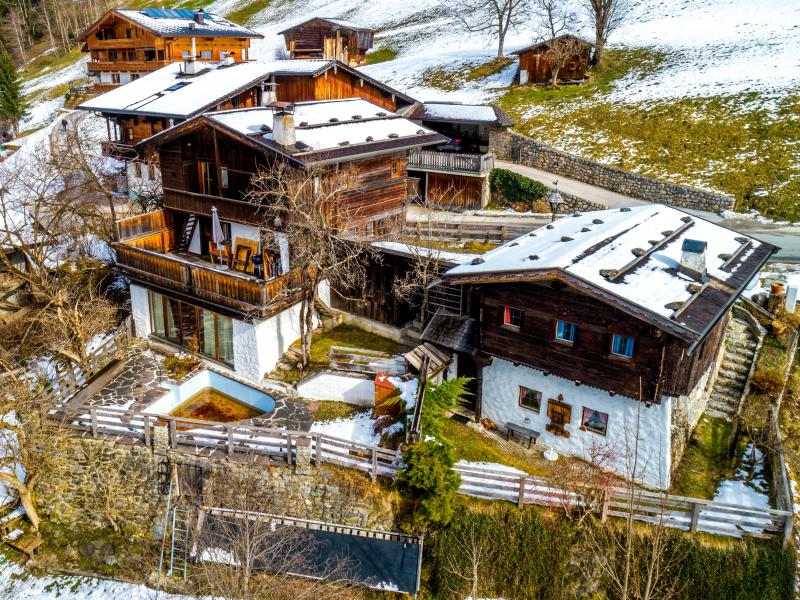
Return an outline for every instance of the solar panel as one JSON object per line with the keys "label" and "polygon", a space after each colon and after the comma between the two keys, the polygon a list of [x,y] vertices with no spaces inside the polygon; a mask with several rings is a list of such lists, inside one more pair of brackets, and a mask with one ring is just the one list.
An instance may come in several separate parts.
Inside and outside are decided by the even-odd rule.
{"label": "solar panel", "polygon": [[169,9],[148,7],[141,10],[142,13],[152,18],[159,19],[175,18],[182,19],[193,19],[194,15],[194,11],[190,9]]}

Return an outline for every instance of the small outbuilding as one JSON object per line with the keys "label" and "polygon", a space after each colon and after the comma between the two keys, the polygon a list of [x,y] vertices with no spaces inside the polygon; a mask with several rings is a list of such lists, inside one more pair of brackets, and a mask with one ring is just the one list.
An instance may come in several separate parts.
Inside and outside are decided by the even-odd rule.
{"label": "small outbuilding", "polygon": [[579,83],[586,79],[593,45],[589,42],[571,34],[566,34],[551,40],[543,41],[511,53],[519,56],[519,66],[515,79],[515,83],[522,84],[545,84],[551,80],[553,70],[560,54],[567,53],[558,72],[558,82],[563,83]]}
{"label": "small outbuilding", "polygon": [[319,17],[315,17],[278,33],[284,36],[286,49],[290,52],[290,59],[307,59],[316,58],[336,60],[352,66],[362,65],[366,60],[366,53],[373,46],[374,30],[345,20]]}

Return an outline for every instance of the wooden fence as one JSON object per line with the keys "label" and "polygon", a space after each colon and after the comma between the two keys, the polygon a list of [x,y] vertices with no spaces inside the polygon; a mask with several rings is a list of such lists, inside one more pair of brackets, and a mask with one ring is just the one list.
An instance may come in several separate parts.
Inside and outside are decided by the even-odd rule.
{"label": "wooden fence", "polygon": [[412,170],[416,169],[441,171],[446,172],[462,172],[474,174],[481,174],[489,172],[494,166],[494,155],[490,153],[484,154],[477,154],[442,152],[426,150],[410,150],[408,157],[408,168]]}
{"label": "wooden fence", "polygon": [[122,355],[129,343],[131,323],[129,317],[121,324],[119,328],[98,346],[89,353],[86,366],[67,361],[55,364],[55,376],[50,380],[50,385],[42,390],[43,398],[53,404],[62,404],[96,376],[101,371],[114,360]]}
{"label": "wooden fence", "polygon": [[[754,508],[699,499],[677,496],[637,489],[632,492],[625,488],[612,488],[597,500],[597,505],[587,507],[599,511],[603,520],[609,516],[625,518],[632,514],[634,520],[692,532],[700,532],[731,537],[776,538],[786,540],[787,531],[791,534],[792,512],[782,510]],[[484,467],[457,465],[454,469],[462,478],[460,493],[487,499],[496,499],[514,502],[521,506],[526,504],[573,509],[590,504],[576,491],[568,490],[554,486],[545,479],[512,472]]]}
{"label": "wooden fence", "polygon": [[325,463],[351,468],[368,474],[374,480],[379,476],[393,477],[402,465],[402,456],[399,452],[366,444],[361,444],[320,433],[292,431],[247,425],[218,423],[172,416],[154,415],[115,408],[89,407],[72,408],[61,406],[51,411],[50,415],[93,438],[107,438],[119,443],[151,445],[159,434],[155,428],[160,427],[167,448],[173,451],[212,458],[226,458],[243,461],[290,466],[296,462],[299,448],[308,448],[310,458],[316,466]]}
{"label": "wooden fence", "polygon": [[363,374],[375,375],[380,372],[390,375],[399,375],[405,373],[405,360],[384,352],[358,348],[332,346],[329,352],[330,369]]}
{"label": "wooden fence", "polygon": [[477,241],[491,243],[502,243],[529,233],[535,227],[523,224],[515,225],[503,225],[476,223],[452,223],[446,222],[430,223],[422,221],[410,221],[406,220],[403,230],[405,236],[418,239],[432,239],[440,241],[451,241],[455,242],[468,241]]}

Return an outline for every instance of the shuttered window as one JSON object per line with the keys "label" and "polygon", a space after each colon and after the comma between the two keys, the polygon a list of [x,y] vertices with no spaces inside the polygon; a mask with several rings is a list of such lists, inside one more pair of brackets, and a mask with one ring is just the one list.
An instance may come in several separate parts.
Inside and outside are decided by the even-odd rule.
{"label": "shuttered window", "polygon": [[634,338],[620,334],[613,334],[611,352],[614,355],[626,358],[632,358],[634,353]]}
{"label": "shuttered window", "polygon": [[574,342],[577,327],[575,323],[562,320],[556,320],[556,339],[562,342],[568,343],[570,344]]}

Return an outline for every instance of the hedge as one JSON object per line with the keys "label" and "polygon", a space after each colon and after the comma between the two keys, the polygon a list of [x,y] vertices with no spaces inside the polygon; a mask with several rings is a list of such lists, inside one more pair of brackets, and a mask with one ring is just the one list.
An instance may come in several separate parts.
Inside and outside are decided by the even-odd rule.
{"label": "hedge", "polygon": [[500,195],[510,204],[531,204],[544,198],[547,192],[547,188],[539,182],[509,170],[505,169],[496,168],[491,171],[489,179],[491,190],[494,196]]}
{"label": "hedge", "polygon": [[[426,534],[424,570],[427,597],[439,600],[462,598],[468,596],[470,581],[463,576],[473,572],[466,541],[476,539],[483,549],[479,572],[480,594],[487,597],[513,598],[517,600],[561,600],[574,594],[599,600],[613,600],[617,596],[598,568],[590,581],[585,576],[586,566],[579,568],[578,561],[588,561],[589,568],[598,561],[582,542],[586,529],[581,529],[558,513],[534,507],[520,509],[505,503],[478,504],[479,510],[474,510],[475,502],[461,501],[448,527],[434,528]],[[792,582],[795,565],[792,553],[774,542],[756,542],[698,536],[667,530],[662,565],[669,574],[666,583],[677,582],[675,600],[784,600],[792,597]],[[649,563],[650,529],[637,527],[635,545],[640,549],[636,568],[644,570]],[[609,541],[607,556],[613,556],[615,544]]]}

